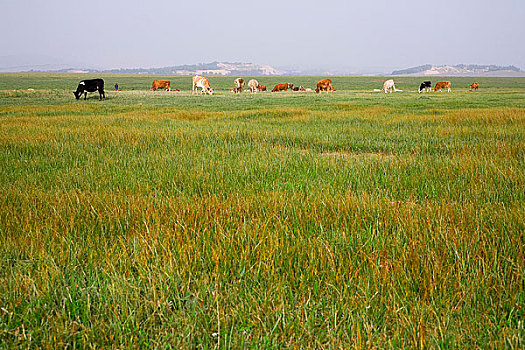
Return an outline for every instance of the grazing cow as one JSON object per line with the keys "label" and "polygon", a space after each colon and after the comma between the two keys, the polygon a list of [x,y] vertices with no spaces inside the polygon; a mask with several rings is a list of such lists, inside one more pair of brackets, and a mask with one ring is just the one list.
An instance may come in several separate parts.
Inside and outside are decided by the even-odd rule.
{"label": "grazing cow", "polygon": [[395,87],[394,80],[390,79],[390,80],[385,81],[382,89],[385,93],[389,92],[390,93],[397,91],[401,91],[400,92],[403,90],[400,90]]}
{"label": "grazing cow", "polygon": [[153,91],[157,91],[157,89],[161,89],[163,88],[167,91],[171,91],[170,85],[170,81],[168,80],[154,80],[152,85],[152,89]]}
{"label": "grazing cow", "polygon": [[245,84],[245,83],[244,79],[240,78],[236,78],[234,82],[235,86],[235,93],[241,93],[243,88]]}
{"label": "grazing cow", "polygon": [[273,92],[286,91],[290,88],[290,84],[293,89],[293,84],[285,83],[275,85],[275,86],[272,91]]}
{"label": "grazing cow", "polygon": [[259,85],[258,88],[259,91],[267,91],[267,89],[266,85]]}
{"label": "grazing cow", "polygon": [[324,79],[317,82],[317,86],[315,90],[317,92],[315,93],[320,93],[322,91],[328,91],[326,92],[335,91],[337,90],[332,86],[332,82],[331,79],[327,79]]}
{"label": "grazing cow", "polygon": [[259,89],[259,84],[257,80],[253,79],[252,79],[248,82],[248,86],[249,88],[251,93],[257,93],[258,87]]}
{"label": "grazing cow", "polygon": [[435,86],[434,91],[435,92],[439,90],[441,93],[442,88],[445,88],[445,86],[448,90],[448,92],[451,92],[451,90],[450,86],[451,82],[449,81],[440,81],[442,82],[437,82]]}
{"label": "grazing cow", "polygon": [[431,91],[431,81],[425,81],[421,83],[419,88],[418,93],[424,92],[428,92]]}
{"label": "grazing cow", "polygon": [[192,92],[197,93],[197,88],[202,88],[201,94],[203,93],[207,93],[211,95],[213,94],[213,90],[210,86],[208,79],[204,77],[197,75],[196,74],[193,78]]}
{"label": "grazing cow", "polygon": [[469,88],[472,90],[478,90],[479,86],[479,84],[478,83],[474,83],[470,85],[469,84]]}
{"label": "grazing cow", "polygon": [[92,79],[88,80],[84,80],[80,81],[78,85],[77,90],[73,92],[77,101],[84,92],[84,100],[88,99],[87,98],[87,92],[92,92],[99,91],[99,100],[105,99],[104,84],[104,79]]}

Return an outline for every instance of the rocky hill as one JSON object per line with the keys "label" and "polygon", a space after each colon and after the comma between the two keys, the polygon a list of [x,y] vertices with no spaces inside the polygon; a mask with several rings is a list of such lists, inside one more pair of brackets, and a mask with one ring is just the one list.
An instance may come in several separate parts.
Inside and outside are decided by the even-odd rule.
{"label": "rocky hill", "polygon": [[393,71],[390,75],[417,76],[525,76],[525,72],[519,68],[514,66],[481,65],[467,65],[467,64],[435,66],[428,64],[406,69]]}

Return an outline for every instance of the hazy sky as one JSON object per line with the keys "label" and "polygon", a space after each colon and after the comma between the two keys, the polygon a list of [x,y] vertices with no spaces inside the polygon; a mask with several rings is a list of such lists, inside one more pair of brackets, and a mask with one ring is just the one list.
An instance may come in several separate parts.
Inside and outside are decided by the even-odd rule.
{"label": "hazy sky", "polygon": [[155,67],[216,61],[243,62],[302,68],[348,69],[355,71],[400,69],[428,63],[437,65],[467,63],[515,65],[525,70],[525,0],[406,0],[374,0],[370,1],[330,0],[196,1],[157,0],[151,1],[117,0],[89,0],[83,1],[61,0],[0,0],[0,56],[15,55],[52,56],[64,62],[79,63],[100,68]]}

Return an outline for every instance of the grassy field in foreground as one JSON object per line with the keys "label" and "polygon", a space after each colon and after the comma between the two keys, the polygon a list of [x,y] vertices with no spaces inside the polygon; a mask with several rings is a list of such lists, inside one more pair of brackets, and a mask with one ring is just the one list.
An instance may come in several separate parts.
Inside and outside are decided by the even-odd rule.
{"label": "grassy field in foreground", "polygon": [[[105,76],[109,97],[101,103],[94,93],[85,101],[75,101],[72,92],[83,75],[1,74],[0,81],[0,347],[39,347],[308,348],[523,348],[525,340],[524,312],[525,308],[525,78],[450,78],[454,93],[416,94],[420,78],[398,78],[397,87],[406,91],[387,95],[371,91],[384,81],[376,77],[334,77],[335,94],[284,93],[229,94],[234,77],[210,77],[216,96],[191,96],[188,86],[182,93],[148,91],[152,76]],[[311,87],[319,77],[260,77],[262,83],[289,81]],[[126,91],[110,92],[113,77]],[[468,92],[467,85],[478,80],[481,91]],[[170,77],[175,88],[190,77]]]}

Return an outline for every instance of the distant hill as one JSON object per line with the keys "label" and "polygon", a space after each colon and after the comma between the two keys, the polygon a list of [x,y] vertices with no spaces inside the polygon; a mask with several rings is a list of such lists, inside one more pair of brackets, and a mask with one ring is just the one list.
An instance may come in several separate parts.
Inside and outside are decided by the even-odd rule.
{"label": "distant hill", "polygon": [[156,68],[113,69],[109,70],[93,70],[63,69],[56,71],[58,72],[73,72],[104,73],[129,74],[144,74],[167,75],[193,75],[197,74],[202,75],[280,75],[285,73],[268,65],[258,65],[250,63],[239,63],[217,62],[210,63],[204,63],[189,65],[172,66]]}
{"label": "distant hill", "polygon": [[525,72],[519,68],[514,66],[481,65],[474,65],[460,64],[451,66],[449,65],[435,66],[428,64],[406,69],[393,71],[390,75],[419,76],[525,76]]}

